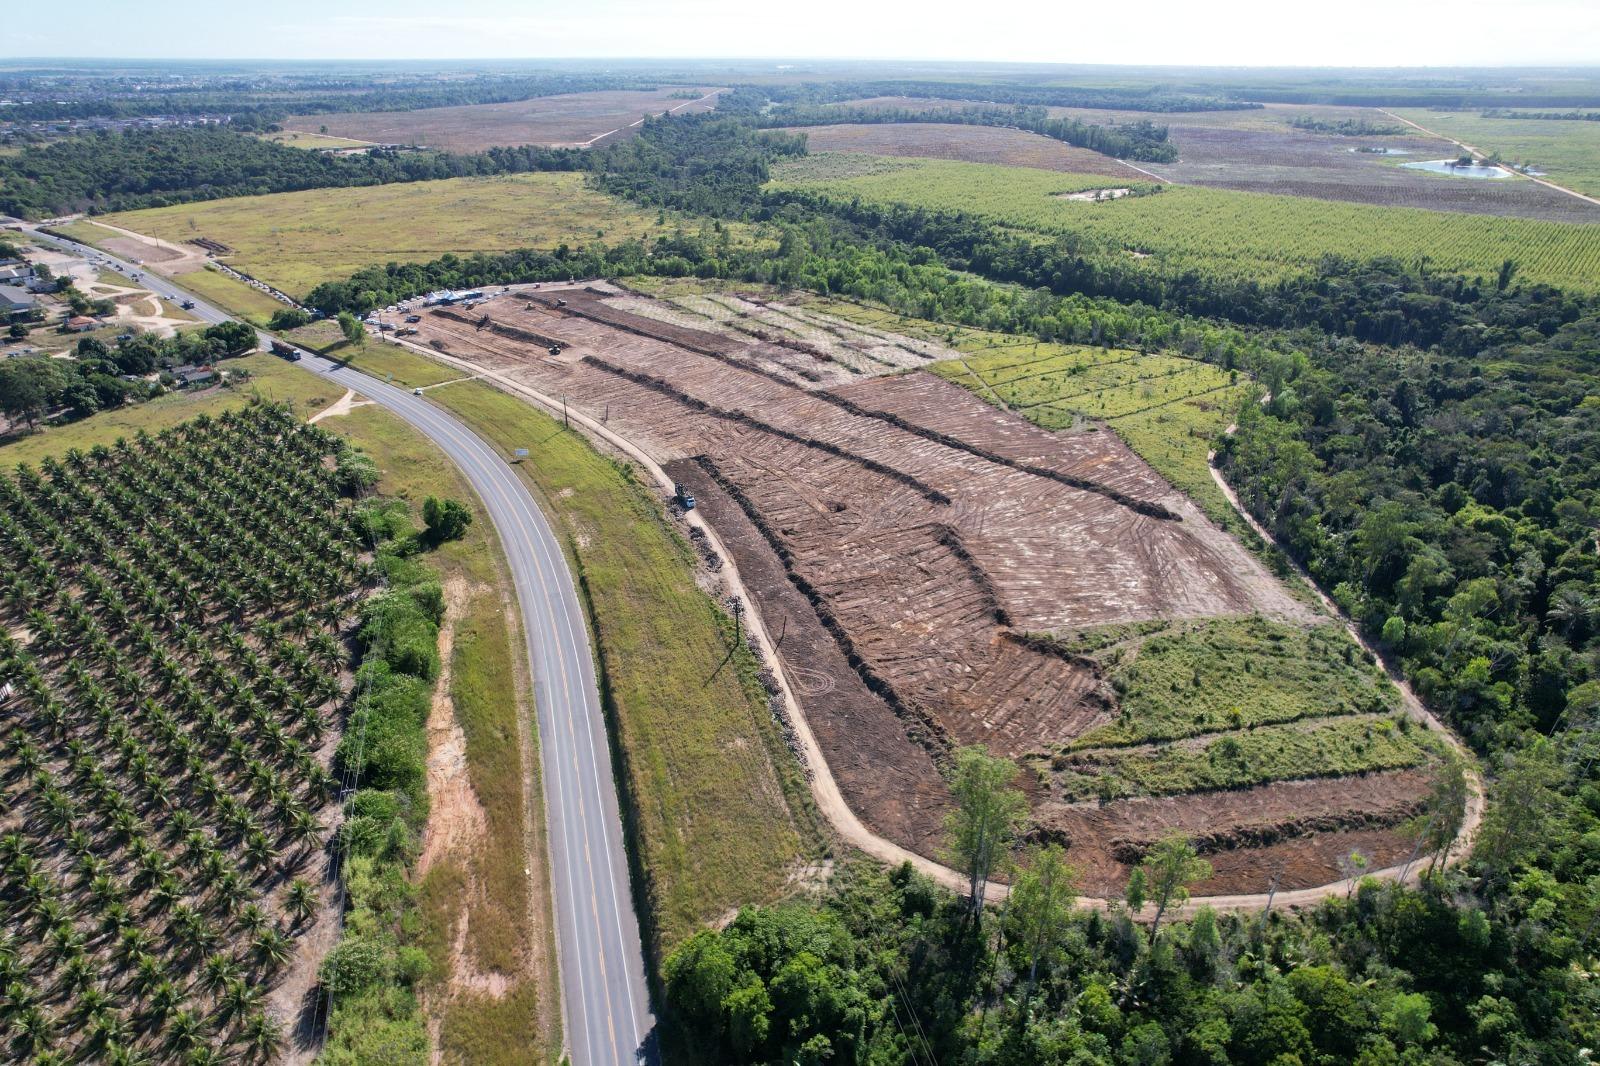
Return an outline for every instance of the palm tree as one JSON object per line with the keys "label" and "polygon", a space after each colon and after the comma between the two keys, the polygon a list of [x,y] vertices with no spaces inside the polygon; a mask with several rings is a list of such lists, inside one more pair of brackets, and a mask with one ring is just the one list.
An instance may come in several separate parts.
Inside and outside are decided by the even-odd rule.
{"label": "palm tree", "polygon": [[17,1009],[6,1024],[14,1035],[13,1042],[14,1049],[28,1056],[34,1056],[50,1047],[55,1034],[56,1024],[54,1017],[35,1005],[30,1004]]}
{"label": "palm tree", "polygon": [[232,978],[224,987],[221,999],[221,1013],[226,1018],[232,1018],[247,1014],[257,1009],[263,998],[263,993],[259,987],[240,978]]}
{"label": "palm tree", "polygon": [[258,966],[267,971],[274,971],[286,961],[290,954],[290,942],[284,935],[274,928],[261,929],[252,939],[251,948]]}
{"label": "palm tree", "polygon": [[303,878],[296,878],[289,886],[286,898],[286,908],[293,918],[294,928],[298,928],[312,917],[317,910],[318,900],[315,888]]}
{"label": "palm tree", "polygon": [[172,1014],[166,1025],[167,1041],[176,1049],[190,1049],[197,1045],[206,1032],[206,1025],[200,1015],[188,1008],[180,1008]]}
{"label": "palm tree", "polygon": [[261,1061],[266,1061],[276,1053],[283,1043],[283,1031],[279,1022],[264,1012],[255,1012],[247,1021],[244,1029],[247,1046],[253,1057]]}
{"label": "palm tree", "polygon": [[198,983],[207,990],[216,993],[226,988],[229,983],[237,978],[240,972],[239,963],[228,954],[219,952],[208,957],[202,967]]}

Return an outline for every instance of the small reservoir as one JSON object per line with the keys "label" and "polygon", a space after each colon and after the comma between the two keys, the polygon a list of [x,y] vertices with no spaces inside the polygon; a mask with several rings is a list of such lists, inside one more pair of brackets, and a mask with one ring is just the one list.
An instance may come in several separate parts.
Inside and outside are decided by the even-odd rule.
{"label": "small reservoir", "polygon": [[1491,180],[1507,179],[1513,177],[1513,173],[1499,167],[1478,164],[1458,165],[1457,160],[1444,159],[1438,160],[1407,162],[1399,165],[1404,168],[1422,170],[1457,177]]}

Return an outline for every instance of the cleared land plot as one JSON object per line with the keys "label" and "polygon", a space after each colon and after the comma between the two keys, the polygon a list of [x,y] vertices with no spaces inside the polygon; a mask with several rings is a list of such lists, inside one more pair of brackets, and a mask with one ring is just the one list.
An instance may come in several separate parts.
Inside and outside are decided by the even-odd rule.
{"label": "cleared land plot", "polygon": [[[1082,108],[1049,107],[1050,114],[1102,125],[1149,121],[1166,126],[1180,158],[1174,163],[1138,163],[1141,168],[1180,184],[1355,203],[1569,222],[1600,222],[1600,208],[1530,181],[1450,179],[1397,166],[1401,162],[1452,156],[1451,144],[1408,129],[1406,134],[1357,137],[1294,128],[1293,119],[1362,122],[1375,127],[1405,127],[1376,108],[1273,104],[1261,109],[1163,114]],[[1533,160],[1552,172],[1552,178],[1593,194],[1600,188],[1600,129],[1563,130],[1558,127],[1595,127],[1595,123],[1480,118],[1477,113],[1408,110],[1400,113],[1428,129],[1464,140],[1488,151],[1501,150],[1508,160]],[[1100,169],[933,151],[896,151],[888,134],[881,155],[916,155],[1102,174]],[[885,110],[959,109],[978,105],[959,101],[882,97],[839,105]],[[816,151],[866,151],[870,148],[818,142]],[[1410,154],[1391,156],[1351,150],[1362,147],[1396,149]]]}
{"label": "cleared land plot", "polygon": [[1410,262],[1427,255],[1434,269],[1491,278],[1505,259],[1517,260],[1523,277],[1586,292],[1600,287],[1600,224],[1578,224],[1321,201],[1298,197],[1181,186],[1161,186],[1161,193],[1094,203],[1064,199],[1059,194],[1109,185],[1109,179],[1064,175],[1042,170],[941,160],[897,161],[894,169],[829,178],[825,156],[775,168],[774,183],[871,201],[902,203],[934,210],[971,212],[1007,226],[1048,236],[1076,234],[1110,252],[1136,253],[1147,266],[1228,271],[1267,279],[1305,270],[1329,253],[1363,259],[1385,254]]}
{"label": "cleared land plot", "polygon": [[[692,489],[757,599],[832,770],[853,809],[880,833],[929,854],[948,798],[938,769],[955,743],[976,743],[1045,768],[1029,785],[1041,830],[1069,837],[1097,892],[1114,890],[1138,851],[1076,822],[1081,783],[1050,767],[1078,737],[1119,727],[1119,698],[1109,666],[1039,635],[1137,623],[1182,623],[1173,642],[1201,642],[1169,657],[1208,656],[1211,643],[1248,655],[1256,628],[1287,641],[1284,658],[1319,662],[1262,679],[1271,699],[1222,727],[1243,743],[1260,730],[1371,713],[1358,698],[1317,701],[1330,677],[1353,693],[1369,675],[1335,642],[1301,635],[1320,621],[1257,562],[1110,432],[1051,433],[932,374],[893,363],[891,351],[914,368],[956,355],[950,348],[805,306],[722,293],[681,293],[662,301],[598,289],[544,287],[495,297],[480,307],[490,323],[444,308],[424,316],[419,341],[433,349],[556,396],[632,439]],[[1157,802],[1185,772],[1193,807],[1217,812],[1217,850],[1257,852],[1220,865],[1211,890],[1261,889],[1263,864],[1282,860],[1299,886],[1331,882],[1357,831],[1385,862],[1412,846],[1399,824],[1423,794],[1431,751],[1360,745],[1353,738],[1325,768],[1329,774],[1409,768],[1363,809],[1344,780],[1328,779],[1330,814],[1303,832],[1281,826],[1256,841],[1261,809],[1282,823],[1290,803],[1276,792],[1301,774],[1287,755],[1226,779],[1181,762],[1179,748],[1150,754],[1126,745],[1122,792],[1106,809],[1140,811],[1136,826],[1148,842],[1183,816]],[[1152,721],[1140,744],[1184,744],[1177,714],[1164,726]],[[1256,788],[1261,801],[1234,819],[1235,791]],[[553,357],[544,338],[565,346]]]}
{"label": "cleared land plot", "polygon": [[[621,132],[648,115],[659,115],[669,110],[679,114],[712,109],[716,87],[687,88],[674,86],[648,91],[602,91],[556,95],[507,103],[468,105],[399,112],[377,112],[292,116],[282,123],[289,130],[315,133],[326,127],[329,135],[366,142],[415,145],[460,152],[480,151],[490,147],[533,144],[555,146],[587,146],[608,133]],[[693,98],[684,99],[679,94],[693,91]]]}
{"label": "cleared land plot", "polygon": [[[1474,147],[1487,154],[1499,153],[1507,163],[1530,163],[1553,181],[1591,196],[1600,197],[1600,122],[1588,121],[1485,117],[1478,111],[1448,112],[1414,109],[1396,109],[1394,113],[1434,132]],[[1512,184],[1505,181],[1481,184]],[[1533,183],[1515,182],[1519,186]]]}
{"label": "cleared land plot", "polygon": [[107,216],[107,222],[176,243],[206,236],[235,250],[226,259],[232,266],[290,294],[303,295],[322,281],[341,279],[373,263],[426,261],[447,253],[461,254],[617,241],[671,233],[681,225],[672,215],[660,226],[655,211],[646,212],[587,187],[580,173],[546,173],[442,180],[345,189],[326,189],[221,200]]}
{"label": "cleared land plot", "polygon": [[1127,180],[1140,180],[1139,172],[1104,155],[1030,132],[999,127],[928,123],[807,126],[788,131],[805,133],[811,151],[949,159],[1027,167],[1079,174],[1100,174]]}

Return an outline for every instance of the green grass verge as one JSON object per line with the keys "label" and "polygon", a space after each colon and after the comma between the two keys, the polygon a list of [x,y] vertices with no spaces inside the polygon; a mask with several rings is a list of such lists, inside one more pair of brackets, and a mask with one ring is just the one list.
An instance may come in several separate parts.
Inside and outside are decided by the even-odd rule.
{"label": "green grass verge", "polygon": [[249,371],[250,381],[219,388],[170,393],[145,403],[104,411],[82,420],[49,427],[0,447],[0,467],[23,462],[35,463],[45,455],[60,455],[71,448],[87,449],[97,444],[109,445],[122,436],[132,437],[141,429],[152,434],[203,413],[215,416],[223,411],[244,406],[255,395],[292,404],[298,412],[309,414],[339,398],[343,390],[319,377],[271,355],[259,354],[222,362],[223,369]]}
{"label": "green grass verge", "polygon": [[277,312],[287,309],[287,305],[235,278],[208,267],[204,269],[174,276],[171,280],[225,311],[247,320],[256,326],[264,327]]}
{"label": "green grass verge", "polygon": [[[1562,223],[1406,208],[1341,203],[1297,197],[1174,185],[1162,186],[1160,194],[1093,203],[1064,199],[1061,194],[1083,189],[1088,178],[1036,169],[940,160],[918,160],[912,165],[842,177],[815,177],[811,160],[775,167],[772,187],[806,189],[845,199],[905,204],[930,210],[972,212],[998,224],[1047,237],[1076,236],[1105,255],[1141,255],[1144,265],[1177,270],[1192,269],[1270,279],[1310,270],[1326,254],[1365,258],[1390,255],[1408,263],[1426,255],[1433,270],[1492,278],[1505,259],[1517,261],[1521,277],[1581,291],[1600,289],[1600,225]],[[1109,178],[1093,178],[1090,187],[1128,184]]]}
{"label": "green grass verge", "polygon": [[328,355],[378,378],[409,388],[434,385],[467,377],[468,373],[448,366],[407,349],[391,344],[369,340],[357,346],[336,345],[329,349]]}
{"label": "green grass verge", "polygon": [[695,584],[692,551],[667,520],[655,495],[639,484],[630,468],[603,457],[582,439],[526,404],[477,381],[444,386],[430,394],[509,454],[517,446],[533,452],[518,468],[547,503],[587,595],[604,679],[603,692],[621,750],[629,828],[644,871],[647,926],[657,958],[709,921],[744,903],[771,899],[781,891],[795,863],[818,849],[818,834],[805,783],[770,719],[753,658],[741,644],[730,658],[731,622]]}
{"label": "green grass verge", "polygon": [[[557,978],[546,870],[527,860],[527,846],[544,856],[542,799],[536,756],[532,763],[531,792],[525,791],[518,714],[527,713],[530,734],[538,736],[530,701],[518,699],[523,690],[514,658],[520,637],[499,590],[506,587],[496,539],[481,506],[458,470],[402,421],[378,407],[362,407],[320,424],[349,438],[374,459],[381,473],[380,493],[409,501],[417,510],[427,495],[447,495],[468,503],[476,516],[465,537],[439,546],[426,558],[447,586],[466,590],[454,617],[449,694],[464,737],[467,775],[484,816],[486,836],[466,854],[446,852],[420,881],[414,944],[427,952],[433,967],[423,995],[425,1011],[436,1018],[448,1061],[476,1066],[515,1061],[549,1061],[560,1046]],[[453,949],[465,922],[464,961],[478,974],[497,974],[508,982],[505,996],[498,1000],[452,985]],[[529,923],[529,897],[545,908],[542,926]],[[536,819],[530,835],[525,819],[530,803]],[[520,1058],[506,1058],[512,1046],[520,1047]]]}

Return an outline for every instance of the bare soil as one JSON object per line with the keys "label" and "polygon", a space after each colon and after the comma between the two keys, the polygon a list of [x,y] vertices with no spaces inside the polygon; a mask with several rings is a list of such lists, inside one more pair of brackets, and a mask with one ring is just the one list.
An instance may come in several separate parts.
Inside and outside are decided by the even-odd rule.
{"label": "bare soil", "polygon": [[[553,397],[625,438],[689,488],[737,566],[849,808],[879,835],[925,856],[934,854],[949,797],[939,771],[955,745],[981,743],[1013,758],[1046,751],[1109,719],[1116,701],[1095,663],[1057,652],[1027,634],[1154,618],[1191,618],[1258,613],[1300,624],[1319,617],[1107,430],[1051,434],[931,374],[896,364],[922,365],[935,355],[931,345],[850,326],[815,311],[745,299],[667,304],[598,287],[547,286],[498,295],[470,311],[442,308],[423,316],[417,343]],[[1284,889],[1338,881],[1340,859],[1359,846],[1380,867],[1403,861],[1412,843],[1397,829],[1426,789],[1426,770],[1157,800],[1126,799],[1091,808],[1063,806],[1028,779],[1040,832],[1067,840],[1098,893],[1120,887],[1129,857],[1170,828],[1206,838],[1217,873],[1207,892],[1262,891],[1275,875]]]}
{"label": "bare soil", "polygon": [[719,90],[714,87],[694,88],[695,99],[679,99],[673,94],[690,91],[679,85],[651,91],[607,91],[554,95],[516,102],[435,108],[403,112],[378,112],[293,116],[283,122],[286,129],[315,133],[326,125],[329,135],[378,143],[414,145],[459,152],[474,152],[497,146],[535,145],[560,146],[588,146],[609,133],[619,133],[646,115],[658,115],[670,109],[680,114],[712,109],[715,100],[703,98]]}
{"label": "bare soil", "polygon": [[1109,156],[1026,131],[999,127],[933,123],[884,123],[793,128],[787,132],[805,133],[810,151],[836,151],[888,156],[934,158],[1030,167],[1070,173],[1105,175],[1128,181],[1138,176],[1135,171]]}

